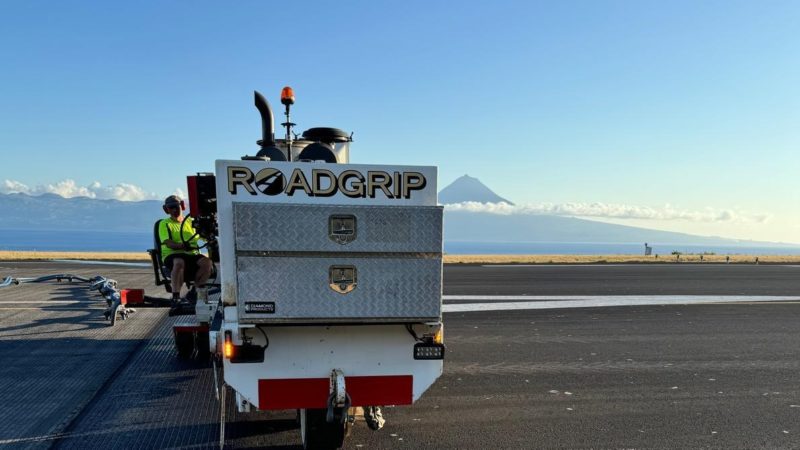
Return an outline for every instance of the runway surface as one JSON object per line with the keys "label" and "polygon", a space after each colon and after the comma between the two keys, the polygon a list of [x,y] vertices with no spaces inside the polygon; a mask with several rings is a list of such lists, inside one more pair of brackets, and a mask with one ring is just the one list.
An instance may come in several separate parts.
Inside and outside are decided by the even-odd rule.
{"label": "runway surface", "polygon": [[[445,313],[447,355],[444,374],[414,407],[387,408],[388,425],[376,433],[357,423],[345,448],[800,448],[800,314],[800,268],[788,266],[680,265],[558,266],[512,267],[445,266],[445,306],[516,304],[545,305],[548,309],[490,310]],[[0,447],[15,448],[215,448],[219,439],[219,405],[213,393],[213,372],[208,366],[175,358],[169,319],[163,309],[140,310],[129,320],[109,328],[102,318],[103,301],[78,285],[51,283],[0,288],[0,399]],[[229,448],[299,448],[299,435],[292,412],[236,414],[230,401],[225,429]],[[152,274],[147,268],[46,263],[0,263],[0,277],[66,273],[109,276],[127,287],[145,287],[150,295],[165,295],[152,284]],[[651,298],[657,303],[635,306],[567,308],[575,302],[599,298]],[[713,303],[664,305],[680,296],[714,298]],[[767,296],[786,299],[761,302]]]}
{"label": "runway surface", "polygon": [[444,294],[501,295],[699,295],[705,294],[744,295],[799,295],[798,282],[800,267],[778,265],[670,264],[608,265],[599,264],[574,266],[501,266],[451,265],[446,268]]}

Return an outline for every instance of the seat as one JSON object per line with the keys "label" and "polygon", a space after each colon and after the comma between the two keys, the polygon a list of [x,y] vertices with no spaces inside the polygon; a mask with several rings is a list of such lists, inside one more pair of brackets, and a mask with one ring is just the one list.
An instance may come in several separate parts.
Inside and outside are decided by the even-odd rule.
{"label": "seat", "polygon": [[163,285],[168,293],[172,293],[170,274],[166,267],[163,264],[161,250],[162,243],[161,243],[159,235],[159,225],[162,219],[160,219],[155,222],[153,231],[154,241],[154,248],[146,250],[150,256],[153,267],[155,280],[155,284],[159,286]]}

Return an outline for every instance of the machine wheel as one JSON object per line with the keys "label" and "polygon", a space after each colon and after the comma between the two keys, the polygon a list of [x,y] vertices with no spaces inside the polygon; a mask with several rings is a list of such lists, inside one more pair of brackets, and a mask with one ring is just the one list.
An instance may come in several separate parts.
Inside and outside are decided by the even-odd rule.
{"label": "machine wheel", "polygon": [[194,337],[193,333],[181,332],[175,332],[174,337],[177,351],[180,358],[190,358],[194,350]]}
{"label": "machine wheel", "polygon": [[304,450],[332,450],[341,448],[343,444],[346,433],[347,423],[328,423],[326,420],[326,409],[300,409],[300,425],[302,444]]}

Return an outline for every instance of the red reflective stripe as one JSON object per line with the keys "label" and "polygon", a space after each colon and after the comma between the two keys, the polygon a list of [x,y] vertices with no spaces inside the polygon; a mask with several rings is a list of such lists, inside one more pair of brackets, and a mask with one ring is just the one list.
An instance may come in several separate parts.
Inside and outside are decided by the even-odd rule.
{"label": "red reflective stripe", "polygon": [[397,376],[361,376],[345,377],[346,389],[351,398],[352,406],[406,405],[412,403],[413,395],[413,376],[409,375],[399,375]]}
{"label": "red reflective stripe", "polygon": [[307,379],[285,379],[259,380],[259,409],[288,409],[311,408],[325,408],[329,392],[329,380],[325,378],[311,378]]}
{"label": "red reflective stripe", "polygon": [[[329,378],[309,378],[307,379],[262,379],[258,381],[259,408],[268,410],[310,408],[326,408],[329,394]],[[346,389],[351,398],[352,406],[391,405],[404,405],[412,403],[413,395],[413,375],[397,375],[393,376],[345,376]]]}

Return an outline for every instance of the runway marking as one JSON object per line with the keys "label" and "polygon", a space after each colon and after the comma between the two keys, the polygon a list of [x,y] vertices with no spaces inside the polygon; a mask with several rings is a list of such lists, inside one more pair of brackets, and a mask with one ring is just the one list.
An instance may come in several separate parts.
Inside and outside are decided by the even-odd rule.
{"label": "runway marking", "polygon": [[38,300],[34,301],[24,300],[22,301],[10,300],[0,302],[0,305],[9,304],[62,304],[91,303],[96,303],[100,300],[95,301],[93,300]]}
{"label": "runway marking", "polygon": [[51,262],[55,262],[75,264],[94,265],[124,266],[129,267],[152,267],[152,263],[135,263],[131,262],[111,261],[82,260],[58,259],[52,259]]}
{"label": "runway marking", "polygon": [[443,312],[493,311],[498,310],[531,310],[573,308],[662,305],[716,304],[729,303],[800,302],[800,296],[762,296],[728,295],[640,295],[626,296],[622,295],[606,296],[528,296],[523,295],[507,296],[444,295],[442,300],[474,300],[482,302],[471,303],[443,304]]}
{"label": "runway marking", "polygon": [[619,267],[642,266],[659,266],[664,264],[637,264],[615,263],[606,263],[584,264],[558,264],[541,263],[537,264],[484,264],[480,267],[489,268],[507,268],[530,267],[537,267],[541,268],[546,267]]}
{"label": "runway marking", "polygon": [[[40,307],[0,307],[0,311],[5,310],[35,310],[42,311],[42,308]],[[67,311],[80,310],[78,309],[68,309],[64,308],[66,309],[59,309],[59,311],[64,310],[62,311]]]}
{"label": "runway marking", "polygon": [[[486,268],[503,268],[536,267],[540,268],[555,267],[592,267],[596,268],[613,267],[663,267],[667,266],[671,267],[680,266],[701,266],[705,267],[710,266],[740,266],[747,265],[752,266],[756,264],[737,263],[729,264],[723,262],[703,263],[690,262],[676,263],[670,261],[662,263],[603,263],[581,264],[551,264],[547,263],[529,264],[482,264],[481,267]],[[782,267],[789,267],[800,268],[800,265],[770,264],[766,265],[776,265]]]}

